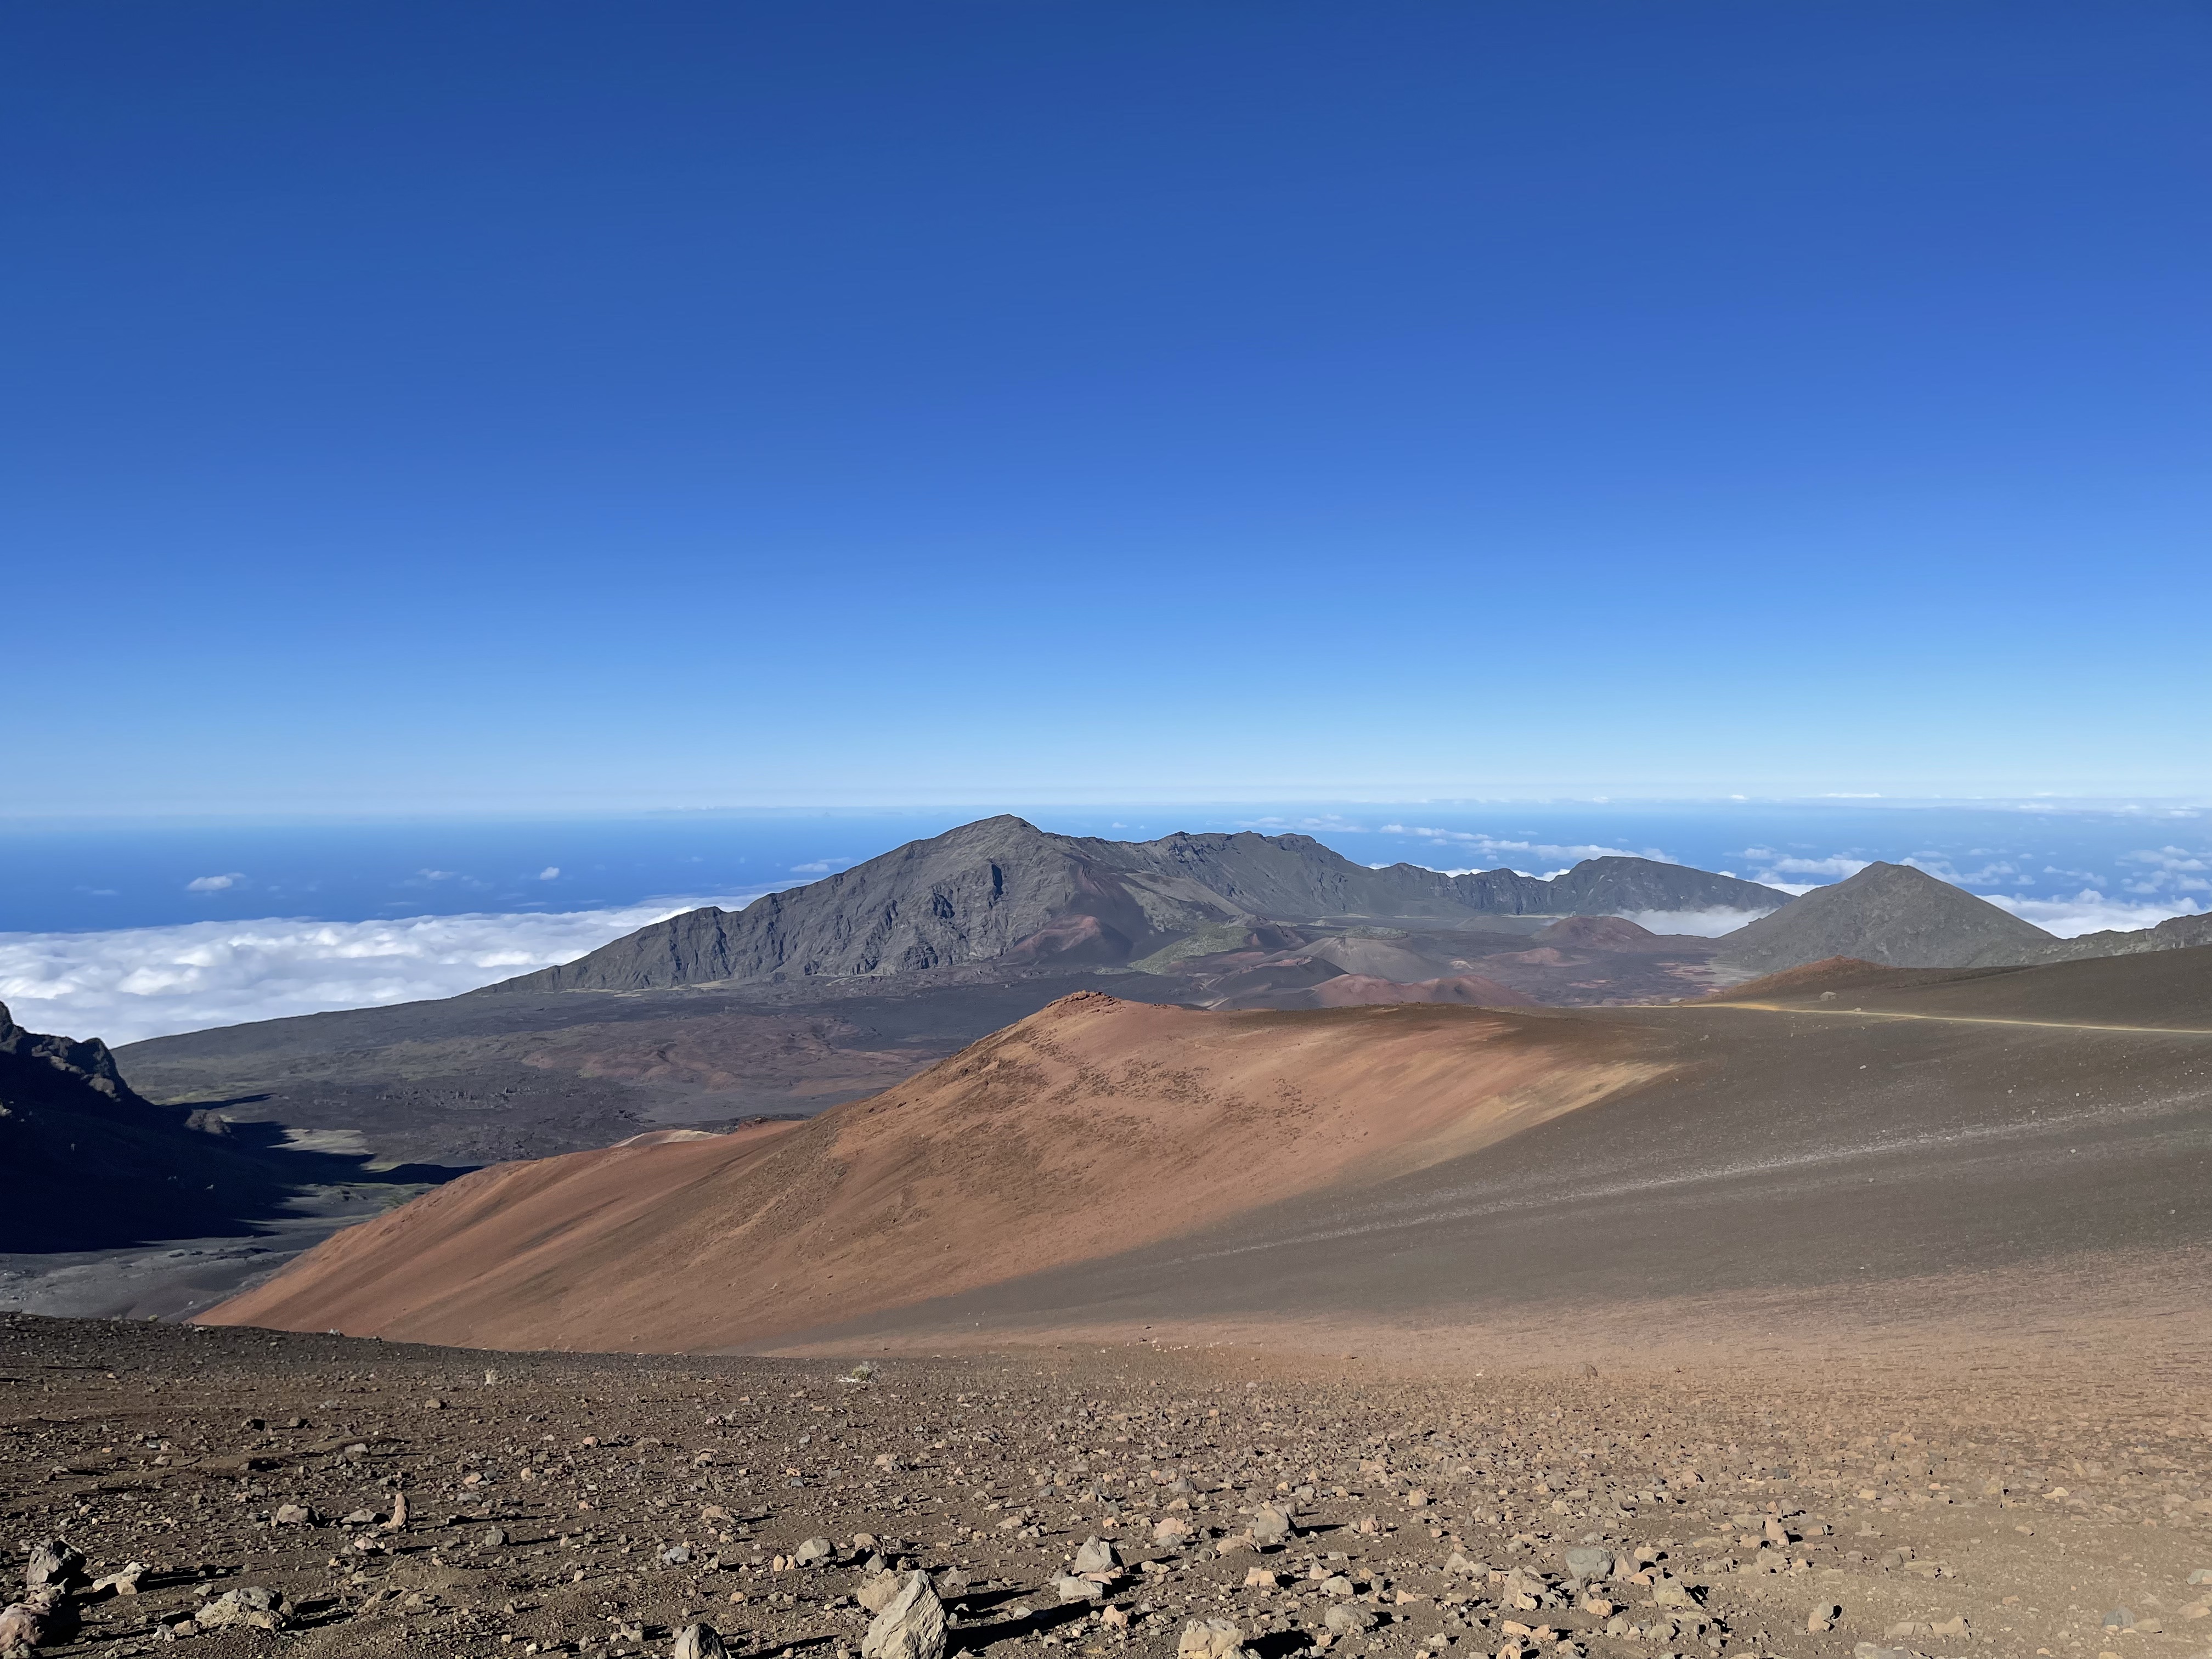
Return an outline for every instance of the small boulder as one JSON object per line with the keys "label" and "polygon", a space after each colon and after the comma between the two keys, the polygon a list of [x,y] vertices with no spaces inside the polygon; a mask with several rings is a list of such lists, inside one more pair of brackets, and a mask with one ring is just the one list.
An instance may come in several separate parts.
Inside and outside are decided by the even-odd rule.
{"label": "small boulder", "polygon": [[43,1540],[33,1547],[25,1569],[27,1588],[33,1590],[50,1586],[58,1589],[68,1589],[82,1580],[85,1558],[64,1541],[58,1538]]}
{"label": "small boulder", "polygon": [[320,1516],[311,1507],[296,1504],[287,1503],[278,1506],[272,1517],[273,1522],[277,1525],[294,1525],[312,1527],[320,1525]]}
{"label": "small boulder", "polygon": [[133,1561],[114,1572],[95,1578],[91,1586],[91,1592],[96,1595],[137,1595],[139,1592],[141,1580],[148,1570],[144,1563]]}
{"label": "small boulder", "polygon": [[1330,1605],[1324,1617],[1325,1628],[1339,1635],[1360,1633],[1373,1630],[1377,1618],[1370,1608],[1357,1601],[1341,1601]]}
{"label": "small boulder", "polygon": [[282,1594],[260,1587],[250,1586],[231,1590],[202,1606],[194,1616],[196,1624],[205,1629],[237,1626],[274,1631],[284,1628],[290,1608]]}
{"label": "small boulder", "polygon": [[1280,1586],[1278,1573],[1267,1568],[1254,1567],[1248,1570],[1244,1583],[1245,1588],[1273,1590]]}
{"label": "small boulder", "polygon": [[945,1649],[945,1620],[943,1604],[933,1590],[927,1575],[917,1570],[908,1573],[893,1599],[881,1609],[864,1638],[861,1649],[862,1659],[943,1659]]}
{"label": "small boulder", "polygon": [[836,1551],[830,1538],[817,1535],[807,1539],[799,1545],[793,1553],[793,1559],[799,1566],[810,1566],[834,1559]]}
{"label": "small boulder", "polygon": [[1824,1633],[1832,1629],[1836,1621],[1841,1618],[1842,1611],[1839,1605],[1825,1602],[1814,1606],[1808,1613],[1805,1628],[1808,1634]]}
{"label": "small boulder", "polygon": [[687,1565],[692,1559],[692,1553],[689,1546],[679,1543],[665,1547],[658,1553],[657,1559],[661,1565]]}
{"label": "small boulder", "polygon": [[1103,1600],[1105,1593],[1103,1586],[1092,1578],[1058,1573],[1051,1581],[1051,1586],[1062,1605],[1078,1601],[1095,1601]]}
{"label": "small boulder", "polygon": [[[872,1614],[880,1613],[899,1595],[904,1582],[898,1574],[879,1567],[863,1581],[856,1593],[856,1598],[861,1607]],[[881,1557],[871,1558],[880,1564]]]}
{"label": "small boulder", "polygon": [[727,1659],[727,1649],[723,1640],[713,1626],[703,1623],[695,1622],[684,1626],[678,1632],[670,1659]]}
{"label": "small boulder", "polygon": [[1243,1648],[1243,1638],[1238,1626],[1233,1622],[1220,1619],[1191,1620],[1185,1626],[1177,1641],[1177,1659],[1234,1659]]}
{"label": "small boulder", "polygon": [[1281,1544],[1294,1530],[1291,1516],[1281,1509],[1271,1504],[1263,1504],[1255,1512],[1248,1530],[1254,1542],[1263,1548]]}
{"label": "small boulder", "polygon": [[23,1601],[0,1608],[0,1655],[26,1654],[37,1646],[62,1641],[73,1632],[67,1604],[61,1592],[52,1587],[27,1592]]}
{"label": "small boulder", "polygon": [[1579,1583],[1609,1577],[1615,1570],[1613,1553],[1609,1550],[1590,1546],[1577,1546],[1564,1551],[1564,1561],[1569,1577]]}
{"label": "small boulder", "polygon": [[1122,1564],[1114,1544],[1091,1536],[1076,1551],[1073,1559],[1073,1571],[1078,1573],[1113,1571]]}

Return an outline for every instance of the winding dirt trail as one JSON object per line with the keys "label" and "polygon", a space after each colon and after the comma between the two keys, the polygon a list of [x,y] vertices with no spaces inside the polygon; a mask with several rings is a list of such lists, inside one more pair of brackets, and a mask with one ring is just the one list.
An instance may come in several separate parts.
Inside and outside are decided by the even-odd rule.
{"label": "winding dirt trail", "polygon": [[2106,1033],[2212,1037],[2212,1029],[2118,1024],[1982,1016],[1966,1016],[1850,1008],[1824,1008],[1756,1001],[1696,1004],[1698,1009],[1741,1009],[1820,1017],[1838,1017],[1981,1025],[1997,1025]]}

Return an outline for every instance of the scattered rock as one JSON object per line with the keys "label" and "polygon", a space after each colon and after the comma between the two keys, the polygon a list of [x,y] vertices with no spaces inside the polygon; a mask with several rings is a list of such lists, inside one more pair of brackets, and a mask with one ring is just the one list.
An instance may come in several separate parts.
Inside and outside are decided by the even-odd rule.
{"label": "scattered rock", "polygon": [[1156,1523],[1152,1530],[1154,1545],[1164,1547],[1172,1547],[1192,1537],[1194,1528],[1188,1522],[1178,1516],[1170,1515],[1164,1517]]}
{"label": "scattered rock", "polygon": [[320,1516],[310,1507],[295,1504],[287,1503],[278,1506],[271,1517],[276,1525],[296,1525],[312,1527],[320,1525]]}
{"label": "scattered rock", "polygon": [[1076,1551],[1073,1559],[1073,1571],[1078,1573],[1113,1571],[1122,1564],[1117,1551],[1113,1543],[1099,1540],[1095,1535],[1091,1537]]}
{"label": "scattered rock", "polygon": [[834,1559],[836,1553],[835,1546],[828,1537],[817,1535],[806,1539],[797,1547],[793,1558],[799,1565],[804,1567]]}
{"label": "scattered rock", "polygon": [[1105,1593],[1104,1587],[1093,1578],[1057,1573],[1051,1581],[1051,1586],[1062,1605],[1079,1601],[1096,1601],[1103,1600]]}
{"label": "scattered rock", "polygon": [[143,1563],[133,1561],[116,1571],[94,1579],[90,1588],[94,1595],[110,1594],[119,1595],[137,1595],[139,1592],[141,1580],[148,1569]]}
{"label": "scattered rock", "polygon": [[1808,1614],[1805,1627],[1807,1633],[1821,1633],[1832,1630],[1837,1620],[1841,1618],[1842,1610],[1839,1605],[1825,1602],[1814,1606]]}

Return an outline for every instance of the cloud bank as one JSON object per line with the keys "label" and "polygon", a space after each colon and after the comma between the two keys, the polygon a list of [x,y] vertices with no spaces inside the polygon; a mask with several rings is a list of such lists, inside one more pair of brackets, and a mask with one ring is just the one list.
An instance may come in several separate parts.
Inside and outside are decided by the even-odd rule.
{"label": "cloud bank", "polygon": [[706,903],[740,907],[748,896],[656,901],[630,906],[555,914],[480,914],[346,922],[287,919],[196,923],[82,933],[0,933],[0,999],[27,1028],[119,1043],[156,1036],[280,1017],[449,996],[578,957],[637,928]]}
{"label": "cloud bank", "polygon": [[1978,896],[2063,939],[2100,931],[2131,931],[2148,928],[2175,915],[2198,915],[2203,908],[2192,902],[2132,902],[2109,899],[2095,889],[2086,889],[2071,898],[2041,900],[1989,894]]}
{"label": "cloud bank", "polygon": [[1665,863],[1680,863],[1679,860],[1658,849],[1648,848],[1640,852],[1599,844],[1562,844],[1499,838],[1483,834],[1425,826],[1389,823],[1382,825],[1380,832],[1422,837],[1436,846],[1472,848],[1482,857],[1494,860],[1486,869],[1512,863],[1514,858],[1571,865],[1585,860],[1610,856],[1638,857]]}
{"label": "cloud bank", "polygon": [[1716,938],[1735,931],[1771,912],[1717,908],[1698,910],[1622,912],[1623,918],[1655,933]]}

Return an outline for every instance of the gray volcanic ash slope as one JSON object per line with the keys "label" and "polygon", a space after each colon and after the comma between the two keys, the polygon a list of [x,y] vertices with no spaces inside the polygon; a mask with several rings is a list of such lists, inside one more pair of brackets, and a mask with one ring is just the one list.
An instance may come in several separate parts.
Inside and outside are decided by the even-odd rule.
{"label": "gray volcanic ash slope", "polygon": [[1111,965],[1128,963],[1207,928],[1248,925],[1257,919],[1390,918],[1455,926],[1486,916],[1732,908],[1760,913],[1784,906],[1787,896],[1749,882],[1650,860],[1615,857],[1587,861],[1550,882],[1506,870],[1451,876],[1403,863],[1371,870],[1303,836],[1182,835],[1137,844],[1051,835],[1013,817],[998,817],[907,845],[832,878],[765,897],[734,914],[708,906],[652,926],[574,962],[490,987],[496,991],[631,990],[702,983],[892,974],[983,963]]}
{"label": "gray volcanic ash slope", "polygon": [[1842,883],[1814,890],[1786,908],[1724,937],[1721,959],[1763,975],[1838,956],[1895,968],[1951,968],[2021,963],[2039,959],[2045,948],[2059,944],[2051,934],[1984,900],[1910,866],[1876,862]]}

